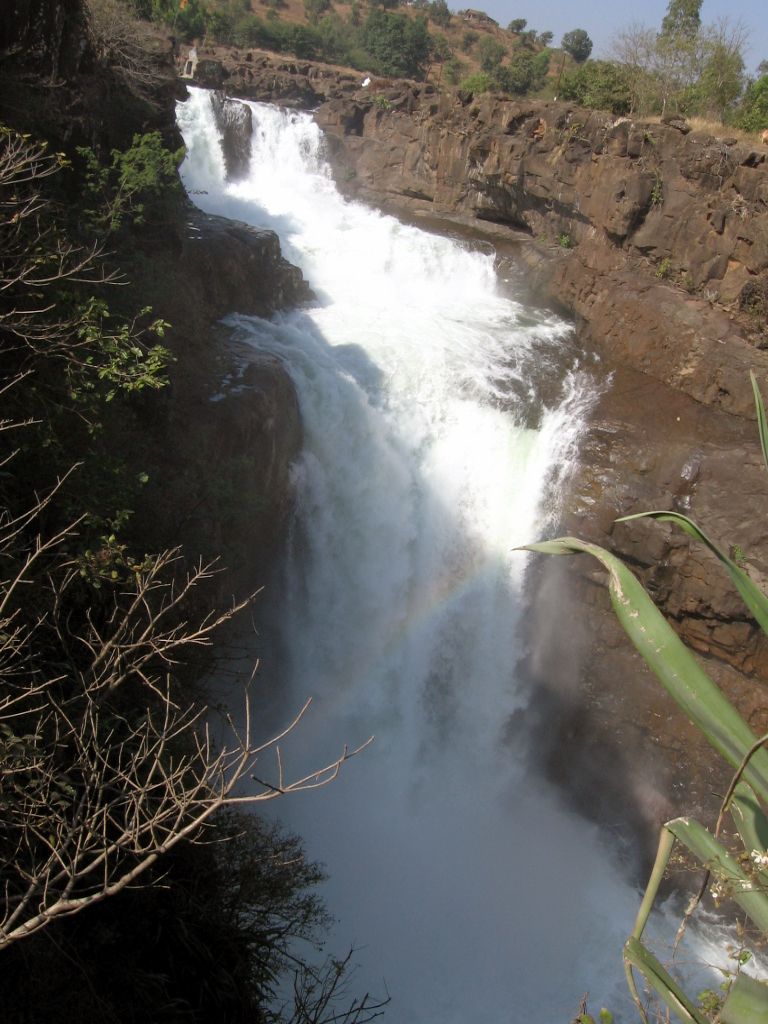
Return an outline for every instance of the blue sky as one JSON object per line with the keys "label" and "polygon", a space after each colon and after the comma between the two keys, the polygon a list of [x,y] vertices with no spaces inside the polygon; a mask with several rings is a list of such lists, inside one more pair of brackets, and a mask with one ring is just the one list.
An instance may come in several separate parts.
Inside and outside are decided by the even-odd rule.
{"label": "blue sky", "polygon": [[[554,42],[558,45],[564,33],[575,28],[584,28],[594,43],[593,57],[600,56],[601,50],[616,29],[634,22],[644,23],[649,27],[659,29],[669,0],[635,0],[631,3],[597,3],[592,0],[549,0],[543,4],[540,0],[475,0],[466,4],[484,10],[504,27],[514,18],[527,18],[528,27],[541,31],[550,30],[554,32]],[[752,75],[761,60],[768,60],[768,4],[763,0],[704,0],[701,11],[703,23],[712,23],[725,16],[734,22],[740,19],[751,31],[752,43],[746,58],[746,68]],[[460,9],[464,4],[453,4],[449,2],[451,9]]]}

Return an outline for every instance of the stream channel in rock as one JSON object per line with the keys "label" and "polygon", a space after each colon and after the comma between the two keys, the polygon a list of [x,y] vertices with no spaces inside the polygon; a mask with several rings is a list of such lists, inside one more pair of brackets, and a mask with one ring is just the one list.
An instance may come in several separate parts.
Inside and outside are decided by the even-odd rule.
{"label": "stream channel in rock", "polygon": [[[340,198],[324,164],[322,135],[308,115],[253,103],[251,156],[236,180],[228,180],[209,93],[193,89],[177,114],[188,152],[181,175],[194,202],[209,212],[276,230],[285,257],[300,267],[318,298],[309,306],[267,320],[233,314],[227,321],[242,362],[254,350],[279,356],[299,392],[305,447],[293,470],[294,509],[285,564],[256,604],[261,666],[255,696],[265,737],[284,725],[309,696],[314,705],[281,747],[285,772],[296,777],[375,736],[375,742],[345,767],[332,785],[270,803],[270,811],[305,839],[308,857],[324,862],[330,876],[322,891],[336,923],[331,941],[337,953],[355,945],[359,990],[392,997],[385,1018],[395,1024],[546,1024],[571,1020],[585,991],[593,1013],[606,1004],[617,1019],[634,1015],[623,980],[621,947],[637,912],[638,892],[604,834],[565,806],[557,791],[529,770],[507,727],[527,698],[516,672],[527,647],[521,626],[527,556],[513,548],[551,532],[558,522],[558,496],[571,469],[587,410],[600,390],[600,365],[579,351],[571,325],[549,311],[520,303],[514,280],[499,280],[491,248],[425,232]],[[701,950],[708,944],[701,930],[690,941]]]}

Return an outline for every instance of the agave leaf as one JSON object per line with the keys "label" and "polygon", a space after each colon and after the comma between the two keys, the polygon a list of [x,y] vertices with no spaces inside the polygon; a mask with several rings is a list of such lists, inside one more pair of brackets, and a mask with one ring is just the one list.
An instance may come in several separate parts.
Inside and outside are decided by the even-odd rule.
{"label": "agave leaf", "polygon": [[635,937],[629,937],[624,948],[624,961],[639,969],[647,981],[661,997],[676,1013],[681,1019],[689,1024],[708,1024],[706,1019],[655,957]]}
{"label": "agave leaf", "polygon": [[768,821],[753,790],[747,784],[740,782],[737,786],[731,801],[730,807],[732,818],[748,852],[755,850],[762,852],[768,849]]}
{"label": "agave leaf", "polygon": [[720,1014],[720,1020],[725,1024],[764,1024],[768,1019],[768,989],[765,984],[741,972],[733,982]]}
{"label": "agave leaf", "polygon": [[676,837],[666,827],[662,827],[657,854],[652,871],[638,914],[632,933],[632,937],[640,939],[648,919],[660,885],[664,877]]}
{"label": "agave leaf", "polygon": [[768,425],[764,406],[754,373],[750,370],[750,378],[756,405],[757,421],[764,461],[768,471]]}
{"label": "agave leaf", "polygon": [[690,849],[699,860],[713,871],[718,881],[725,885],[733,899],[762,931],[768,931],[768,899],[757,882],[744,872],[737,860],[695,819],[687,818],[679,818],[666,823],[665,827]]}
{"label": "agave leaf", "polygon": [[[756,738],[746,723],[704,671],[661,614],[629,569],[617,558],[598,546],[569,537],[565,537],[526,546],[528,550],[559,555],[583,551],[598,559],[608,571],[610,596],[619,620],[641,654],[673,698],[708,739],[733,767],[738,769],[747,753],[756,742]],[[768,753],[761,747],[751,758],[744,771],[744,778],[764,801],[768,803]]]}
{"label": "agave leaf", "polygon": [[706,545],[724,565],[745,603],[763,630],[768,634],[768,598],[732,559],[726,555],[705,535],[701,529],[687,517],[679,513],[667,511],[649,511],[635,514],[617,519],[617,523],[642,518],[648,518],[677,523],[687,534]]}

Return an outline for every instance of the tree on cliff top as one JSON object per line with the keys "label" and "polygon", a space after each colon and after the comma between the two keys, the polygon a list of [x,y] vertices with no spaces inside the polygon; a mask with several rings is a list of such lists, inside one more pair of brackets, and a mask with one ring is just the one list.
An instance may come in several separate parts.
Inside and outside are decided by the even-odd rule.
{"label": "tree on cliff top", "polygon": [[746,131],[758,132],[768,128],[768,72],[747,87],[744,97],[733,117],[733,125]]}
{"label": "tree on cliff top", "polygon": [[561,43],[562,48],[578,63],[585,62],[592,52],[593,46],[592,41],[585,30],[581,29],[576,29],[564,34]]}
{"label": "tree on cliff top", "polygon": [[381,74],[415,78],[422,78],[430,57],[430,40],[426,19],[422,14],[412,19],[379,9],[372,9],[360,30],[360,40],[363,46],[378,64],[378,70]]}
{"label": "tree on cliff top", "polygon": [[629,114],[649,111],[656,88],[656,83],[651,73],[655,58],[658,33],[642,24],[634,23],[617,31],[608,43],[607,57],[622,73],[628,89],[630,98]]}
{"label": "tree on cliff top", "polygon": [[663,20],[660,34],[663,39],[685,38],[692,41],[698,32],[701,25],[701,18],[700,13],[702,0],[670,0],[666,14]]}
{"label": "tree on cliff top", "polygon": [[573,74],[564,76],[561,84],[560,95],[563,100],[571,100],[582,106],[602,110],[607,110],[617,116],[625,115],[630,111],[631,96],[623,70],[610,62],[590,60],[578,67]]}
{"label": "tree on cliff top", "polygon": [[682,111],[733,122],[736,104],[745,89],[744,58],[749,36],[748,29],[740,22],[722,18],[715,24],[702,26],[700,22],[700,0],[671,0],[661,33],[642,25],[632,24],[614,34],[609,44],[607,57],[621,68],[631,95],[630,113],[665,113],[670,106]]}
{"label": "tree on cliff top", "polygon": [[507,49],[501,41],[490,35],[484,35],[477,44],[477,56],[480,63],[481,70],[487,73],[491,73],[501,65],[502,61],[507,54]]}

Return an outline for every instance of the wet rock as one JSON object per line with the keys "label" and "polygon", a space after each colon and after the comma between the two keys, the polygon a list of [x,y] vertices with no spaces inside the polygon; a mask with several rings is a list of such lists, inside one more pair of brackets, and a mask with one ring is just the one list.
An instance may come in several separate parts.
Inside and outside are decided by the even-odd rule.
{"label": "wet rock", "polygon": [[197,210],[190,210],[181,258],[196,281],[213,315],[221,316],[234,311],[265,316],[279,309],[291,307],[312,297],[312,293],[300,270],[282,258],[278,236],[274,232],[203,213]]}
{"label": "wet rock", "polygon": [[225,164],[227,180],[239,180],[247,175],[250,163],[250,152],[253,129],[251,108],[245,104],[228,98],[222,92],[212,92],[211,99],[216,126],[221,134],[221,146]]}

